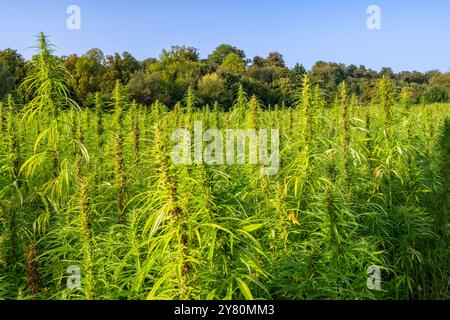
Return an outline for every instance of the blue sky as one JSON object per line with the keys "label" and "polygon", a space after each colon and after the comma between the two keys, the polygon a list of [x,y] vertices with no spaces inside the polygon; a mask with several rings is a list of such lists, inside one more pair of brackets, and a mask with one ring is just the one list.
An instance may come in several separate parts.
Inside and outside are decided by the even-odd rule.
{"label": "blue sky", "polygon": [[[33,36],[42,30],[51,36],[51,40],[57,47],[57,54],[82,53],[93,47],[98,47],[106,53],[128,51],[139,59],[158,56],[163,48],[182,44],[198,48],[202,57],[206,57],[219,43],[228,43],[243,49],[250,59],[257,54],[263,56],[274,50],[282,53],[288,66],[292,67],[297,61],[309,68],[318,60],[333,61],[348,64],[363,64],[378,71],[382,66],[391,66],[395,71],[410,70],[424,71],[435,69],[450,71],[450,0],[395,0],[348,0],[334,1],[314,0],[310,1],[292,0],[166,0],[162,1],[142,0],[114,1],[98,0],[94,1],[80,0],[0,0],[0,49],[12,47],[28,58],[33,54],[33,49],[28,48],[34,44]],[[73,3],[81,8],[81,30],[70,30],[66,29],[67,7]],[[381,30],[368,30],[366,26],[367,15],[366,10],[371,3],[381,7]]]}

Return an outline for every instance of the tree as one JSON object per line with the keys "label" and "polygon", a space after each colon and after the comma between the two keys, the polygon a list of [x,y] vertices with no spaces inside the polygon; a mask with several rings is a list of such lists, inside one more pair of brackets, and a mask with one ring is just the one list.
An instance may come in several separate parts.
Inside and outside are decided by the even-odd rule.
{"label": "tree", "polygon": [[98,49],[90,49],[87,53],[80,57],[72,56],[66,59],[65,64],[68,69],[71,73],[73,77],[72,85],[76,95],[81,102],[85,103],[90,96],[101,90],[102,83],[105,71],[105,59],[102,51]]}
{"label": "tree", "polygon": [[440,102],[444,102],[448,101],[449,97],[449,95],[448,88],[441,84],[432,84],[428,86],[424,92],[424,97],[427,102],[431,103]]}
{"label": "tree", "polygon": [[218,70],[220,73],[226,72],[238,75],[240,75],[244,74],[245,70],[245,62],[235,53],[229,53],[223,60],[223,61]]}
{"label": "tree", "polygon": [[179,46],[173,46],[168,50],[163,50],[161,55],[160,57],[160,61],[164,63],[169,63],[177,61],[190,61],[194,62],[199,60],[199,53],[197,49],[193,47]]}
{"label": "tree", "polygon": [[199,54],[197,49],[191,47],[179,46],[173,46],[168,50],[163,50],[159,59],[148,59],[145,63],[145,69],[140,69],[131,76],[128,86],[133,98],[142,103],[150,103],[158,100],[168,106],[174,106],[176,102],[182,99],[189,87],[196,89],[200,80],[206,73],[206,66],[204,62],[199,60]]}
{"label": "tree", "polygon": [[159,101],[166,105],[170,105],[173,102],[168,91],[168,88],[163,80],[163,76],[161,71],[150,72],[141,70],[133,74],[127,86],[132,98],[139,103],[149,105],[153,103],[158,100]]}
{"label": "tree", "polygon": [[288,76],[291,83],[295,88],[300,88],[301,86],[302,81],[303,77],[307,72],[303,65],[296,63],[296,65],[290,70],[289,71]]}
{"label": "tree", "polygon": [[125,52],[120,55],[119,53],[115,53],[113,56],[109,55],[106,58],[106,69],[103,75],[102,82],[101,86],[103,91],[107,92],[111,92],[114,87],[117,80],[122,84],[127,84],[131,78],[132,74],[137,71],[140,67],[139,63],[129,52]]}
{"label": "tree", "polygon": [[341,64],[333,63],[332,62],[328,63],[323,61],[319,61],[315,63],[310,72],[311,81],[314,83],[318,83],[327,95],[329,95],[337,91],[339,84],[346,80],[346,70],[345,65]]}
{"label": "tree", "polygon": [[199,60],[199,54],[197,49],[190,47],[184,47],[175,46],[168,52],[164,50],[159,63],[152,65],[151,70],[161,72],[161,78],[164,87],[168,95],[169,101],[169,105],[173,105],[178,101],[182,100],[189,87],[196,89],[198,82],[205,73],[205,64]]}
{"label": "tree", "polygon": [[0,100],[4,99],[7,95],[16,91],[25,76],[25,62],[22,56],[18,54],[16,50],[8,49],[0,51]]}
{"label": "tree", "polygon": [[394,73],[392,69],[393,68],[387,67],[383,67],[380,72],[380,73],[381,76],[385,76],[390,78],[394,78]]}
{"label": "tree", "polygon": [[431,103],[436,102],[445,102],[449,100],[450,86],[450,73],[443,74],[439,73],[434,73],[429,82],[429,83],[424,92],[424,97],[426,101]]}
{"label": "tree", "polygon": [[243,50],[241,50],[233,46],[226,44],[220,44],[208,57],[208,63],[216,67],[220,66],[223,62],[226,57],[231,54],[235,54],[236,55],[246,64],[246,56]]}
{"label": "tree", "polygon": [[217,73],[213,73],[203,76],[198,85],[199,91],[199,95],[205,104],[213,105],[217,101],[223,103],[225,90],[226,90],[224,81],[219,77]]}
{"label": "tree", "polygon": [[247,73],[250,79],[246,80],[249,94],[258,96],[264,104],[268,105],[281,104],[287,97],[286,90],[291,87],[291,83],[289,80],[289,70],[285,65],[282,55],[276,52],[270,52],[266,59],[258,56],[254,57],[252,66],[249,68]]}
{"label": "tree", "polygon": [[14,90],[14,80],[12,75],[9,71],[6,65],[2,63],[0,63],[0,100],[2,100],[10,93]]}
{"label": "tree", "polygon": [[265,63],[267,66],[271,66],[275,67],[284,68],[286,67],[283,57],[280,53],[276,52],[270,52],[268,56],[265,61]]}
{"label": "tree", "polygon": [[403,87],[402,87],[400,95],[401,99],[401,102],[406,106],[419,102],[421,94],[420,90],[417,84],[413,83],[412,85],[407,85]]}

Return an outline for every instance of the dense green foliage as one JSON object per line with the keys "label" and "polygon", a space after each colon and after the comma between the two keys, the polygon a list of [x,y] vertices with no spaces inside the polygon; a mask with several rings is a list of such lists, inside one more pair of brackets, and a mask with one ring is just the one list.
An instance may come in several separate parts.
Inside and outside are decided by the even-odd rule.
{"label": "dense green foliage", "polygon": [[[28,65],[28,74],[20,88],[30,102],[20,106],[18,97],[8,96],[0,107],[0,299],[253,299],[449,299],[449,264],[450,104],[411,105],[403,101],[387,76],[378,80],[371,103],[361,105],[351,91],[352,83],[341,82],[337,88],[328,88],[336,98],[330,104],[319,86],[308,76],[302,77],[290,106],[267,107],[255,96],[248,97],[243,87],[238,87],[230,110],[205,105],[188,85],[172,76],[183,76],[177,69],[196,70],[199,64],[195,51],[186,49],[165,53],[161,61],[148,61],[146,68],[164,77],[179,98],[173,109],[159,101],[142,106],[133,101],[129,91],[112,73],[133,79],[130,57],[114,57],[122,62],[112,70],[97,73],[84,62],[92,81],[72,78],[41,34],[38,54]],[[170,157],[172,132],[181,126],[191,130],[195,119],[212,128],[280,128],[281,166],[277,176],[261,176],[258,165],[174,165]],[[259,60],[247,71],[260,79],[283,67],[279,55]],[[92,108],[76,104],[68,87],[77,82],[74,93],[109,90],[108,99],[98,92],[92,97]],[[372,264],[382,269],[382,291],[373,291],[366,288],[367,268]],[[81,290],[67,288],[67,268],[72,265],[81,267]],[[221,48],[235,56],[217,54],[210,57],[211,63],[231,70],[224,62],[243,57],[243,52]],[[203,82],[227,81],[212,75]],[[155,74],[141,71],[144,78]],[[109,84],[103,88],[106,73]]]}
{"label": "dense green foliage", "polygon": [[[221,44],[205,59],[201,59],[197,49],[183,46],[174,46],[167,50],[163,50],[159,57],[138,61],[128,52],[106,55],[99,49],[92,49],[80,56],[74,54],[58,59],[73,76],[69,81],[75,99],[78,103],[92,107],[95,94],[100,91],[105,97],[109,97],[117,80],[128,89],[131,98],[142,104],[150,105],[157,100],[163,103],[171,109],[182,99],[189,86],[202,103],[212,105],[216,101],[227,111],[233,103],[238,88],[241,84],[249,95],[255,95],[265,106],[284,105],[293,106],[290,98],[300,86],[302,77],[307,71],[300,63],[289,69],[285,64],[282,55],[276,52],[269,53],[266,58],[256,56],[252,59],[248,59],[243,51],[233,46]],[[369,103],[374,97],[378,80],[385,75],[392,80],[395,92],[403,97],[403,101],[407,104],[449,102],[450,84],[450,73],[443,73],[432,71],[424,73],[407,71],[395,73],[389,68],[384,68],[379,72],[368,69],[364,66],[346,65],[337,63],[319,61],[308,71],[312,82],[318,84],[327,103],[333,103],[340,83],[346,81],[350,95],[354,93],[360,103]],[[18,90],[20,84],[30,71],[26,69],[23,57],[14,50],[8,49],[0,51],[0,99],[5,99],[8,94],[16,95],[20,102],[27,103],[30,97]]]}

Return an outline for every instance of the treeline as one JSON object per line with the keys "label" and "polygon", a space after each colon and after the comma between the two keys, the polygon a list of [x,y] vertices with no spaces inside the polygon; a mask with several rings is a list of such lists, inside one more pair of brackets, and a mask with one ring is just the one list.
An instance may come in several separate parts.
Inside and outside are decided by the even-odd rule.
{"label": "treeline", "polygon": [[[97,91],[108,96],[117,81],[126,86],[132,98],[138,102],[147,105],[158,100],[170,107],[183,98],[190,87],[202,103],[211,105],[217,101],[225,110],[231,106],[238,88],[241,84],[249,95],[256,95],[264,105],[289,105],[294,91],[299,87],[303,75],[308,72],[313,83],[317,83],[322,89],[328,102],[334,101],[339,83],[345,81],[348,85],[350,93],[358,97],[360,103],[366,103],[375,96],[375,87],[378,80],[384,76],[391,78],[397,94],[405,103],[434,102],[446,102],[450,100],[450,73],[431,71],[425,73],[405,71],[395,74],[391,68],[384,68],[379,72],[359,66],[319,61],[308,71],[298,63],[290,70],[286,65],[281,54],[274,51],[265,57],[256,56],[252,59],[248,59],[244,51],[230,45],[221,44],[205,59],[200,58],[199,52],[196,48],[183,46],[174,46],[167,50],[163,50],[159,57],[139,61],[128,52],[106,55],[99,49],[92,49],[81,56],[73,55],[60,57],[62,63],[72,75],[70,82],[73,98],[83,104],[89,104]],[[18,86],[29,73],[26,60],[15,50],[7,49],[0,52],[0,101],[11,93],[24,103],[29,100],[27,93]]]}

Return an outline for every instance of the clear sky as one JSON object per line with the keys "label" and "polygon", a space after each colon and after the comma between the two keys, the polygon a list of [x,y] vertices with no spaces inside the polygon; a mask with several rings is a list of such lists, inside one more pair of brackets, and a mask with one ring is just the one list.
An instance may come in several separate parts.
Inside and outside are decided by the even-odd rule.
{"label": "clear sky", "polygon": [[[33,36],[42,31],[51,36],[51,40],[57,47],[57,54],[82,53],[93,47],[101,48],[106,54],[128,51],[138,59],[158,56],[163,48],[168,48],[172,45],[186,45],[198,48],[202,57],[206,57],[219,43],[228,43],[243,49],[249,58],[258,55],[265,56],[273,50],[282,53],[288,66],[292,67],[297,61],[309,68],[318,60],[333,61],[348,64],[363,64],[378,71],[382,66],[391,66],[395,71],[410,70],[424,71],[434,69],[450,71],[450,0],[342,0],[338,1],[312,0],[166,0],[162,1],[142,0],[119,1],[115,0],[0,0],[0,49],[12,47],[28,58],[33,54],[33,49],[28,48],[34,44]],[[81,8],[81,30],[70,30],[66,29],[67,7],[73,3]],[[381,7],[381,30],[369,30],[365,24],[369,16],[366,12],[367,7],[373,4]]]}

